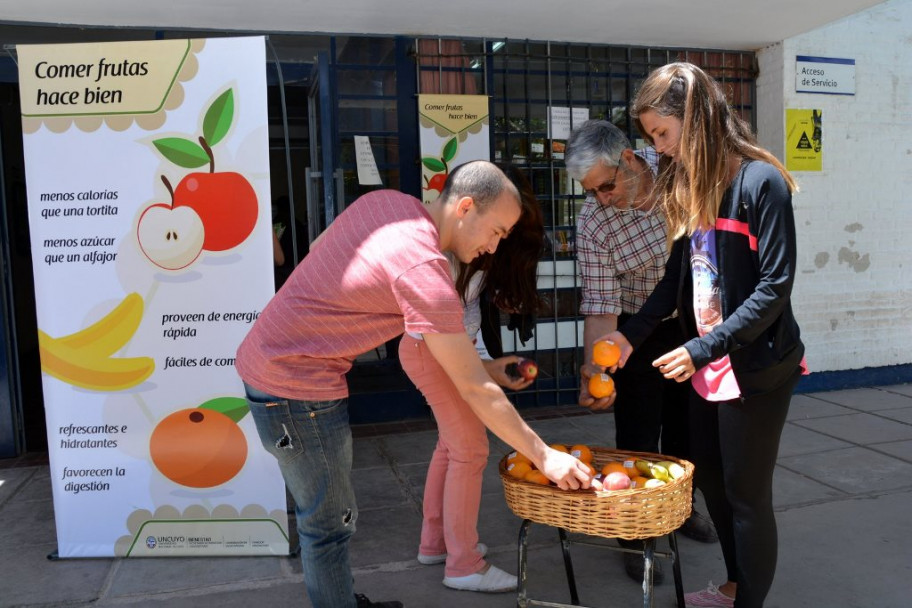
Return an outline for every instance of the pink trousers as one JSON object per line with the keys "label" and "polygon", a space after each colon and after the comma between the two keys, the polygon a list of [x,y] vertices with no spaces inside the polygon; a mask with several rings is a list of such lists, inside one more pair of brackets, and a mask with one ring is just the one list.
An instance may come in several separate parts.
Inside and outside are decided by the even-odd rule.
{"label": "pink trousers", "polygon": [[486,465],[489,451],[485,426],[461,397],[457,389],[428,349],[425,343],[406,334],[401,341],[399,349],[400,361],[404,371],[424,395],[432,410],[438,426],[438,441],[429,466],[423,500],[423,520],[419,550],[422,555],[447,555],[445,575],[449,577],[467,576],[480,571],[486,563],[477,549],[478,539],[477,524],[481,497],[482,475]]}

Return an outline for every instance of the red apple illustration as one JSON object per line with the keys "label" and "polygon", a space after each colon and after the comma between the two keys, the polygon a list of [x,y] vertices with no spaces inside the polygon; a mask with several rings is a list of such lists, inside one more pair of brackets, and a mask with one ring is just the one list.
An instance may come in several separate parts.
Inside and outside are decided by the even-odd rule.
{"label": "red apple illustration", "polygon": [[525,380],[532,380],[536,378],[538,374],[538,367],[535,361],[527,358],[522,358],[517,364],[517,370],[520,376]]}
{"label": "red apple illustration", "polygon": [[[196,211],[205,226],[205,238],[203,249],[210,251],[224,251],[235,247],[244,241],[251,233],[256,223],[259,209],[255,192],[249,182],[237,172],[210,172],[208,173],[191,173],[184,177],[175,190],[174,206],[178,208],[186,206]],[[211,155],[211,150],[200,137],[200,142]],[[214,161],[210,167],[214,169]]]}
{"label": "red apple illustration", "polygon": [[[161,268],[169,270],[179,270],[192,264],[199,256],[203,248],[204,238],[204,225],[198,213],[190,207],[178,207],[162,203],[149,205],[141,214],[137,224],[137,240],[141,251],[152,263]],[[163,175],[163,181],[171,192],[170,184]]]}
{"label": "red apple illustration", "polygon": [[216,172],[212,147],[223,139],[230,129],[234,113],[233,90],[229,88],[218,96],[208,108],[202,122],[202,135],[196,141],[179,137],[168,137],[154,140],[153,145],[170,161],[184,168],[195,169],[208,164],[209,172],[191,172],[181,180],[174,192],[173,207],[178,208],[186,207],[196,212],[202,221],[205,231],[203,249],[207,251],[226,251],[239,245],[251,234],[256,224],[259,212],[259,206],[254,189],[244,176],[235,172]]}

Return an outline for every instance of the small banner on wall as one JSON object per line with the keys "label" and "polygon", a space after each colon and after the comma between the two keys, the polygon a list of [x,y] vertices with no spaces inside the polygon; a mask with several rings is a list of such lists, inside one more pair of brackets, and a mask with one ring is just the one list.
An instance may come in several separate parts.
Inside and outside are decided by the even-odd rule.
{"label": "small banner on wall", "polygon": [[263,37],[17,46],[37,320],[59,557],[288,554],[288,525],[284,487],[275,460],[262,449],[233,365],[236,348],[273,293],[272,250],[264,41]]}
{"label": "small banner on wall", "polygon": [[420,94],[419,99],[419,118],[423,200],[427,204],[439,196],[446,178],[453,167],[474,160],[490,160],[489,98],[483,95],[462,95]]}
{"label": "small banner on wall", "polygon": [[786,168],[791,171],[822,171],[822,110],[816,109],[786,109]]}

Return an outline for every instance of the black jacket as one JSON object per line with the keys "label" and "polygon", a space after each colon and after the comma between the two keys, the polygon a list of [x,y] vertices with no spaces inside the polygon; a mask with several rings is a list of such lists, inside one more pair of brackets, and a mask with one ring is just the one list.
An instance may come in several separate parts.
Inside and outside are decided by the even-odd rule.
{"label": "black jacket", "polygon": [[744,164],[723,199],[716,224],[716,254],[721,297],[723,322],[703,337],[698,337],[694,311],[689,238],[679,238],[673,245],[663,277],[643,306],[620,330],[634,348],[638,347],[660,321],[677,309],[685,336],[694,336],[684,344],[697,370],[728,353],[743,398],[765,393],[780,386],[796,374],[804,354],[799,328],[792,312],[790,298],[797,265],[795,226],[790,194],[787,185],[775,167],[761,160]]}

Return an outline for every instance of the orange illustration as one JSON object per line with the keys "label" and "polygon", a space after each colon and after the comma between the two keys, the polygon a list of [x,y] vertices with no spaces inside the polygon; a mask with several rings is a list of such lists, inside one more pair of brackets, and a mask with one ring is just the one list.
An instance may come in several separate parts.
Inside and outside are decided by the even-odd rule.
{"label": "orange illustration", "polygon": [[208,488],[220,485],[234,478],[244,466],[248,451],[246,438],[236,421],[246,414],[247,405],[244,399],[226,397],[209,401],[198,407],[179,410],[163,418],[155,427],[150,438],[150,453],[152,461],[160,472],[170,480],[184,486],[196,488]]}

